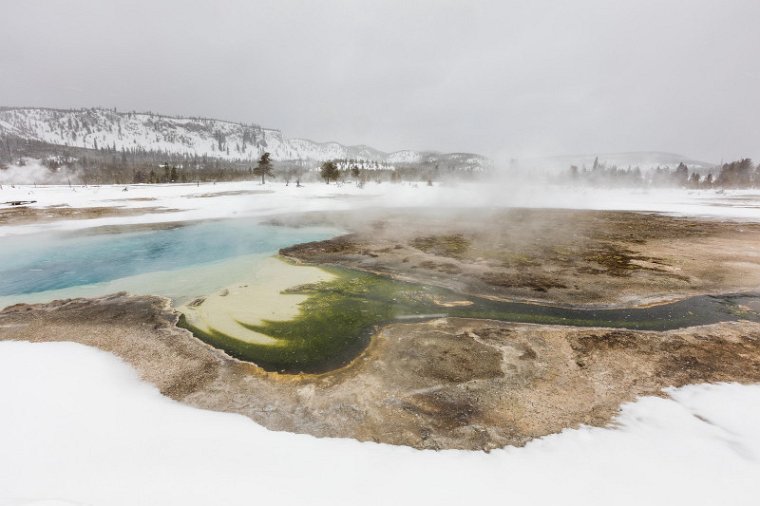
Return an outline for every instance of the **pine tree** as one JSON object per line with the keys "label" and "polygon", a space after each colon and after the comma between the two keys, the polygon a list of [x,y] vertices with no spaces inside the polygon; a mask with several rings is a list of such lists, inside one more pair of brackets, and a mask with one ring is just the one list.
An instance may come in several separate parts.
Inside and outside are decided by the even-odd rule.
{"label": "pine tree", "polygon": [[274,177],[272,170],[272,163],[270,159],[270,153],[266,152],[261,155],[258,164],[255,169],[254,167],[253,173],[257,176],[261,176],[261,184],[265,184],[265,177]]}
{"label": "pine tree", "polygon": [[681,186],[685,186],[688,180],[689,175],[688,168],[683,162],[680,162],[673,175],[674,180],[677,184]]}
{"label": "pine tree", "polygon": [[322,164],[320,171],[321,176],[326,182],[326,184],[329,184],[330,180],[337,180],[339,174],[339,170],[334,162],[330,161]]}

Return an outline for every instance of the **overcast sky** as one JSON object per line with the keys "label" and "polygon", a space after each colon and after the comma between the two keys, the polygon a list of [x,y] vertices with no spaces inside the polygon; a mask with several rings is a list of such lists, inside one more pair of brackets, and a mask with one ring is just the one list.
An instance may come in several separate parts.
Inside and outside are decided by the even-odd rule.
{"label": "overcast sky", "polygon": [[521,156],[648,150],[669,151],[708,161],[750,156],[760,159],[760,0],[717,0],[431,1],[186,1],[133,0],[65,1],[0,0],[0,105],[33,105],[57,107],[103,106],[174,114],[211,116],[281,129],[286,136],[373,146],[388,151],[408,148],[479,152],[501,159]]}

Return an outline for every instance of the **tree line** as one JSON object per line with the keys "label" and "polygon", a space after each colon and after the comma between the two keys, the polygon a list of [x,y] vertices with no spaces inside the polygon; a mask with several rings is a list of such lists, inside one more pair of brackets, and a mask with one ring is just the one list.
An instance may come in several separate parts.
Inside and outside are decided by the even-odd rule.
{"label": "tree line", "polygon": [[691,170],[683,161],[674,169],[667,167],[657,167],[648,171],[643,171],[638,167],[619,168],[615,166],[608,167],[597,158],[590,169],[578,167],[574,165],[570,166],[569,170],[558,178],[560,183],[582,184],[593,186],[618,187],[659,187],[702,188],[760,188],[760,164],[754,165],[750,157],[722,164],[716,167],[705,174],[706,169]]}
{"label": "tree line", "polygon": [[[53,171],[65,170],[72,175],[71,183],[96,184],[223,182],[229,181],[262,180],[262,175],[258,169],[261,163],[253,164],[243,160],[228,160],[205,155],[176,154],[163,151],[121,150],[105,147],[94,149],[55,145],[11,136],[0,136],[0,168],[11,165],[19,165],[25,157],[41,160]],[[397,164],[393,167],[384,163],[364,160],[336,159],[321,163],[313,160],[274,161],[268,156],[268,168],[263,179],[273,178],[285,184],[322,181],[330,184],[337,182],[355,182],[358,186],[371,182],[427,182],[463,179],[469,180],[483,176],[487,173],[462,168],[454,163],[440,163],[427,160],[416,163]]]}

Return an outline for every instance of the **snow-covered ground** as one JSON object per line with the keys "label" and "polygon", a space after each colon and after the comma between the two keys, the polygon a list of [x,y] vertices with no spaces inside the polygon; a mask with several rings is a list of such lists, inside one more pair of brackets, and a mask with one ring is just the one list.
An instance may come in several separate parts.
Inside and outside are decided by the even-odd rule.
{"label": "snow-covered ground", "polygon": [[[275,181],[263,185],[253,182],[157,185],[99,186],[4,186],[0,192],[0,203],[21,200],[37,200],[31,207],[64,206],[83,208],[89,207],[166,208],[174,212],[149,213],[133,216],[79,220],[65,220],[52,223],[0,226],[0,236],[56,230],[73,230],[95,226],[210,219],[240,216],[268,216],[281,213],[334,209],[358,209],[373,207],[512,207],[627,210],[660,212],[679,215],[755,221],[760,221],[760,190],[737,190],[729,191],[665,189],[649,190],[573,188],[541,185],[498,183],[469,183],[428,185],[403,183],[369,183],[362,189],[353,184],[331,185],[312,183],[300,188]],[[233,193],[253,191],[260,193]]]}
{"label": "snow-covered ground", "polygon": [[437,452],[268,431],[243,416],[194,409],[162,397],[156,389],[140,381],[132,368],[105,352],[72,343],[1,342],[0,347],[0,397],[3,409],[0,419],[0,504],[194,505],[281,504],[447,505],[451,504],[640,505],[757,505],[760,489],[760,386],[700,385],[669,391],[670,398],[645,398],[624,407],[613,428],[578,428],[538,440],[521,449],[511,448],[490,453],[454,451]]}
{"label": "snow-covered ground", "polygon": [[[760,497],[760,385],[700,385],[669,391],[670,398],[644,398],[625,406],[614,427],[602,429],[584,427],[537,440],[522,449],[509,448],[488,454],[462,451],[425,452],[406,448],[272,432],[239,415],[202,411],[173,402],[139,380],[132,369],[109,354],[76,344],[0,342],[0,504],[307,504],[476,504],[755,505]],[[249,216],[324,209],[357,209],[379,206],[538,207],[640,210],[760,222],[760,194],[750,191],[729,192],[669,190],[643,192],[473,184],[434,186],[384,183],[365,186],[310,184],[302,189],[276,182],[264,185],[250,182],[195,185],[154,185],[83,187],[2,187],[0,201],[37,200],[36,206],[67,205],[73,207],[121,206],[134,208],[165,207],[176,212],[0,227],[0,241],[12,241],[14,235],[55,230],[74,230],[92,226]],[[262,189],[270,192],[209,197],[204,195]]]}

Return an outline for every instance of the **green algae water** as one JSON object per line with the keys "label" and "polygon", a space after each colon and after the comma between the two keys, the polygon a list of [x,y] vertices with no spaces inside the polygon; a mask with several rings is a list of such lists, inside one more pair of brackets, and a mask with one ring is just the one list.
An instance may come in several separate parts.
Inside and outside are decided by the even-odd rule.
{"label": "green algae water", "polygon": [[638,330],[667,330],[726,321],[745,319],[760,321],[760,313],[750,307],[760,299],[752,294],[717,297],[707,296],[695,297],[673,303],[635,309],[575,309],[525,303],[503,302],[463,295],[441,288],[399,281],[368,273],[336,267],[323,267],[334,279],[292,288],[285,293],[304,295],[306,299],[300,304],[297,316],[287,321],[237,322],[242,328],[275,338],[277,345],[242,341],[233,334],[212,328],[201,329],[184,319],[179,323],[201,339],[237,358],[253,362],[267,370],[289,373],[321,373],[346,365],[365,348],[380,325],[392,322],[423,320],[443,316],[553,325],[608,327]]}

